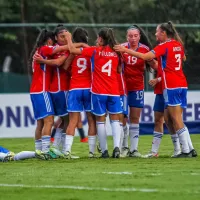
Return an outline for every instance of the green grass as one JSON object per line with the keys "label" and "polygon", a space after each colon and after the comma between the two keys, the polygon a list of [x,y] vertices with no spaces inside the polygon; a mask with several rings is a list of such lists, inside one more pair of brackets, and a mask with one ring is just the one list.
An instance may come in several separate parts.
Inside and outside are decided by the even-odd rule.
{"label": "green grass", "polygon": [[[79,142],[78,138],[75,139],[73,147],[73,153],[82,157],[80,160],[66,160],[60,159],[48,161],[43,161],[35,159],[5,163],[0,163],[0,184],[21,184],[28,187],[4,187],[0,186],[0,200],[12,199],[27,200],[64,200],[68,199],[73,200],[90,200],[125,199],[166,200],[171,199],[182,200],[186,199],[193,200],[200,200],[200,158],[182,159],[175,159],[169,158],[173,151],[170,137],[167,134],[163,139],[160,150],[160,157],[151,159],[126,158],[124,159],[88,159],[88,145]],[[33,139],[0,139],[0,144],[15,152],[34,149],[34,143]],[[139,150],[143,154],[147,153],[151,146],[152,136],[140,136]],[[61,188],[38,188],[35,186],[45,186],[43,185],[60,186],[81,186],[90,188],[91,190],[82,189],[84,190]],[[200,148],[200,135],[192,135],[193,143],[197,152]],[[126,188],[135,188],[137,191],[113,191]],[[109,145],[110,155],[112,152],[112,139],[109,137]],[[107,174],[107,172],[130,172],[127,174]],[[145,192],[140,189],[152,189],[157,191]],[[102,191],[102,188],[105,188],[109,191]]]}

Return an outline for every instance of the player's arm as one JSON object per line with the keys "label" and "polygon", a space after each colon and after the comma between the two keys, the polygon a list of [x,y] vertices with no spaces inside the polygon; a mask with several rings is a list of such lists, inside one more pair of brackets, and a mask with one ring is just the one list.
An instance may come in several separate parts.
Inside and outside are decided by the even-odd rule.
{"label": "player's arm", "polygon": [[35,53],[33,57],[33,60],[37,62],[38,63],[42,63],[52,66],[60,66],[64,63],[67,58],[67,57],[68,56],[64,55],[56,59],[52,59],[48,60],[43,58],[40,54],[36,53]]}
{"label": "player's arm", "polygon": [[83,52],[82,51],[80,48],[76,48],[76,46],[72,43],[71,34],[69,33],[67,33],[67,39],[69,50],[71,54],[79,55]]}
{"label": "player's arm", "polygon": [[124,53],[128,53],[128,54],[138,58],[142,59],[146,61],[151,60],[155,58],[155,54],[154,53],[150,51],[147,53],[142,53],[134,51],[123,46],[119,45],[115,45],[114,48],[115,51]]}
{"label": "player's arm", "polygon": [[[64,46],[59,46],[54,48],[52,54],[52,55],[58,53],[58,52],[67,51],[69,50],[69,45],[62,45]],[[76,48],[84,47],[88,47],[90,46],[84,43],[73,43],[73,46]]]}
{"label": "player's arm", "polygon": [[152,69],[157,70],[158,66],[158,64],[157,60],[153,59],[154,60],[147,61],[147,62],[150,66]]}
{"label": "player's arm", "polygon": [[154,86],[162,80],[162,78],[160,77],[153,79],[149,81],[149,85],[153,87],[156,87]]}
{"label": "player's arm", "polygon": [[71,53],[65,61],[63,65],[62,64],[62,68],[66,70],[70,67],[73,60],[75,56],[72,54]]}

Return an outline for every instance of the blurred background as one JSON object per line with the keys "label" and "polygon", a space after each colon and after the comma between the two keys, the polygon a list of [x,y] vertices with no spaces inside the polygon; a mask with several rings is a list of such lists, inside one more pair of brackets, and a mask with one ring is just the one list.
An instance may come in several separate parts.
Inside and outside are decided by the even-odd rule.
{"label": "blurred background", "polygon": [[[200,24],[198,24],[200,19],[200,0],[138,0],[74,0],[53,0],[49,1],[45,0],[0,0],[0,60],[0,93],[21,92],[28,92],[31,78],[31,70],[27,64],[30,54],[39,31],[43,28],[47,28],[53,30],[58,23],[65,24],[71,32],[75,27],[80,26],[87,28],[90,38],[90,45],[94,44],[98,30],[104,26],[114,27],[116,37],[119,42],[126,42],[126,31],[129,26],[133,24],[139,24],[145,30],[153,45],[155,45],[155,31],[157,24],[170,20],[174,22],[185,43],[185,47],[188,60],[188,64],[184,68],[189,84],[189,88],[193,90],[200,89],[200,74],[199,70],[200,56]],[[152,90],[146,83],[146,90]],[[146,73],[146,81],[150,77]]]}

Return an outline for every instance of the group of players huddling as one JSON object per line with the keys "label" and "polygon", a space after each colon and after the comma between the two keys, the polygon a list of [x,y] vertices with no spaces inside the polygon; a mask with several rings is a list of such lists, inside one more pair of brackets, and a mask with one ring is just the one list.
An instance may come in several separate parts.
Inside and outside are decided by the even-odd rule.
{"label": "group of players huddling", "polygon": [[[88,34],[86,30],[80,27],[76,28],[71,35],[67,29],[62,25],[58,25],[54,32],[42,30],[37,40],[31,56],[32,60],[33,75],[30,93],[35,119],[37,120],[37,125],[35,133],[35,156],[42,159],[61,157],[69,159],[79,157],[71,155],[71,150],[76,127],[79,120],[80,112],[85,111],[87,116],[88,124],[88,132],[89,158],[95,158],[96,141],[98,136],[101,153],[101,158],[109,158],[107,142],[106,124],[106,116],[109,115],[113,138],[113,158],[126,157],[158,157],[158,152],[163,134],[163,124],[165,123],[170,133],[174,150],[172,157],[176,158],[189,157],[196,157],[197,154],[193,147],[189,132],[182,119],[182,111],[187,105],[187,82],[184,74],[182,68],[183,63],[186,59],[182,40],[171,22],[167,22],[157,26],[156,31],[156,40],[160,43],[153,49],[144,31],[139,26],[135,25],[128,28],[126,36],[127,42],[122,44],[116,43],[112,28],[103,28],[99,31],[96,42],[96,46],[88,46]],[[151,73],[152,69],[157,72],[156,78],[149,81],[149,84],[153,87],[156,95],[154,106],[155,125],[154,129],[152,147],[151,151],[146,155],[142,155],[138,152],[139,130],[139,121],[142,109],[144,105],[144,71],[146,70]],[[54,121],[54,116],[61,116],[62,122],[56,130],[54,141],[51,146],[51,132]],[[130,136],[130,148],[128,145],[128,136]],[[129,120],[129,128],[127,125]]]}

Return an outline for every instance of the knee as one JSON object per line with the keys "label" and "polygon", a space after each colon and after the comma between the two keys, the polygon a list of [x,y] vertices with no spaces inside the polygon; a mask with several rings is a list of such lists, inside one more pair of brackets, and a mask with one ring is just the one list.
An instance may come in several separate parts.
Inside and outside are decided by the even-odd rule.
{"label": "knee", "polygon": [[135,116],[130,116],[130,123],[133,123],[138,124],[139,122],[139,117]]}

